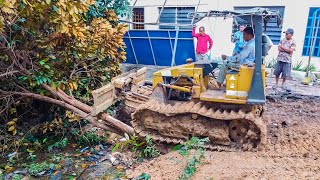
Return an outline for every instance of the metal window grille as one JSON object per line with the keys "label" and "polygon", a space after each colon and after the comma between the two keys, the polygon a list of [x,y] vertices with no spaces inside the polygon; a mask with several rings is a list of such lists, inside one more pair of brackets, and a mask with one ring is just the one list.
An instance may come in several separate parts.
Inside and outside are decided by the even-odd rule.
{"label": "metal window grille", "polygon": [[[266,30],[264,33],[269,36],[269,37],[272,41],[274,45],[279,44],[281,37],[282,31],[282,27],[279,27],[278,28],[276,19],[271,19],[267,24]],[[262,8],[267,8],[271,10],[277,11],[280,13],[283,18],[284,16],[285,7],[283,6],[262,6]],[[242,23],[240,18],[237,18],[238,22],[237,23],[234,20],[233,23],[233,33],[237,31],[238,31],[239,25],[240,24],[245,24],[243,21]],[[234,7],[234,10],[241,10],[255,8],[254,6],[250,6],[246,7]],[[238,23],[238,25],[236,24]]]}
{"label": "metal window grille", "polygon": [[[134,8],[133,11],[133,22],[144,22],[144,8]],[[144,29],[144,24],[133,24],[133,29]]]}
{"label": "metal window grille", "polygon": [[[162,23],[167,23],[186,24],[191,24],[192,19],[188,19],[187,16],[188,13],[195,12],[195,8],[193,7],[164,7],[164,8],[160,16],[160,18],[159,22]],[[170,26],[160,25],[159,29],[175,29],[175,27],[174,26]],[[192,26],[181,26],[180,29],[189,30],[191,30]],[[159,8],[159,13],[161,10],[161,8]]]}
{"label": "metal window grille", "polygon": [[311,7],[309,11],[308,19],[307,24],[306,31],[303,48],[302,55],[305,56],[309,56],[310,50],[311,45],[313,40],[312,35],[316,38],[314,42],[312,56],[319,57],[320,57],[320,30],[318,26],[318,30],[317,34],[315,34],[318,22],[320,21],[320,7]]}

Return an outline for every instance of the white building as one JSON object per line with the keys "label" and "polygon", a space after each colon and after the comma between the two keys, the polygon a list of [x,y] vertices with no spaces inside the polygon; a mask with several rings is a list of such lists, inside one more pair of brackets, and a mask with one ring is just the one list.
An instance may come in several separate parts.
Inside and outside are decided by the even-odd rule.
{"label": "white building", "polygon": [[[308,51],[310,43],[310,39],[312,20],[312,12],[320,8],[320,0],[297,1],[293,0],[211,0],[201,0],[198,7],[199,0],[167,0],[165,7],[160,17],[159,16],[160,12],[165,0],[132,0],[132,5],[136,1],[134,8],[133,21],[138,21],[148,23],[152,23],[157,22],[158,18],[160,22],[183,23],[183,22],[190,23],[191,20],[186,20],[185,16],[189,12],[193,12],[197,10],[199,12],[204,12],[212,10],[231,10],[244,8],[263,7],[278,10],[283,13],[283,25],[279,29],[273,28],[267,28],[266,32],[272,38],[274,45],[270,51],[266,62],[276,58],[278,52],[277,50],[277,46],[280,36],[284,37],[284,34],[280,31],[284,31],[288,28],[292,28],[295,30],[294,37],[297,43],[297,47],[294,53],[293,66],[301,60],[305,66],[308,61]],[[233,19],[213,18],[206,18],[196,24],[205,27],[207,33],[212,37],[214,45],[211,51],[211,56],[219,56],[222,54],[231,54],[234,46],[230,41],[232,32],[233,23]],[[313,56],[310,62],[315,65],[320,69],[320,28],[317,34]],[[167,27],[159,27],[159,25],[132,25],[131,28],[154,29],[169,28]],[[320,9],[318,14],[320,15]]]}

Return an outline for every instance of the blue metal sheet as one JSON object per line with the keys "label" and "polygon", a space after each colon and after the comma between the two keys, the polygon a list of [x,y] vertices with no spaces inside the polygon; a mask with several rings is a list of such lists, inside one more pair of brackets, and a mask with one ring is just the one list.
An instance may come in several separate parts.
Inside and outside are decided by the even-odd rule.
{"label": "blue metal sheet", "polygon": [[155,65],[153,59],[150,44],[148,39],[132,39],[132,41],[135,53],[139,64],[150,65]]}
{"label": "blue metal sheet", "polygon": [[[135,52],[138,64],[148,65],[169,66],[171,65],[176,33],[176,31],[172,30],[130,30],[128,35],[127,32],[124,37],[124,41],[126,45],[127,58],[126,63],[136,64],[134,53]],[[191,31],[179,31],[178,38],[175,60],[175,64],[178,65],[185,64],[187,58],[195,59],[194,44]],[[129,37],[130,33],[130,36],[133,47],[131,45]],[[152,55],[151,47],[154,54]],[[154,62],[153,56],[156,60]],[[150,45],[149,38],[151,42]]]}
{"label": "blue metal sheet", "polygon": [[131,37],[147,37],[147,32],[145,31],[129,31]]}
{"label": "blue metal sheet", "polygon": [[[195,56],[194,45],[193,41],[187,40],[182,40],[178,41],[176,54],[175,59],[176,66],[177,65],[185,64],[187,58],[191,58],[195,60]],[[189,47],[187,50],[186,47]]]}
{"label": "blue metal sheet", "polygon": [[150,36],[153,37],[162,37],[167,38],[168,36],[168,31],[162,31],[158,30],[160,31],[149,31]]}
{"label": "blue metal sheet", "polygon": [[124,41],[126,46],[125,51],[126,49],[126,63],[132,64],[136,64],[136,61],[134,56],[132,47],[131,46],[130,42],[128,38],[124,38]]}
{"label": "blue metal sheet", "polygon": [[171,48],[170,46],[170,42],[169,40],[165,40],[155,39],[156,40],[151,40],[153,48],[154,54],[156,60],[156,64],[159,66],[168,66],[171,64],[172,54]]}

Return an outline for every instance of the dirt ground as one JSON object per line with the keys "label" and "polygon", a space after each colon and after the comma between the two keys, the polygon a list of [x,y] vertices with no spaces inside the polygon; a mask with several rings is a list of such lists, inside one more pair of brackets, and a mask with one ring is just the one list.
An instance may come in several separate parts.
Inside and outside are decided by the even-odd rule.
{"label": "dirt ground", "polygon": [[[206,151],[204,161],[200,166],[192,179],[196,180],[217,179],[320,179],[320,99],[319,86],[304,86],[295,81],[291,81],[287,84],[294,94],[289,94],[277,93],[271,90],[272,85],[274,80],[269,78],[268,81],[266,110],[264,114],[268,129],[268,142],[264,150],[256,152],[218,152]],[[151,175],[151,179],[178,179],[179,175],[186,165],[186,160],[177,152],[171,152],[139,166],[129,176],[137,176],[143,173],[147,173]]]}

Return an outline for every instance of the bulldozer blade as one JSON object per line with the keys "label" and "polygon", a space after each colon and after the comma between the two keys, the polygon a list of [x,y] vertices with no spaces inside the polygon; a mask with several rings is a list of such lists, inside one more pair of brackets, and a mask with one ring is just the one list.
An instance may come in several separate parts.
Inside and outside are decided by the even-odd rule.
{"label": "bulldozer blade", "polygon": [[103,87],[93,91],[92,92],[93,97],[94,101],[93,110],[92,115],[96,116],[99,113],[103,111],[112,105],[116,100],[115,86],[113,84],[109,84],[105,86],[103,86]]}
{"label": "bulldozer blade", "polygon": [[162,102],[166,104],[167,104],[168,101],[166,89],[160,82],[159,84],[155,86],[151,95],[150,98],[151,99],[157,100],[158,102]]}
{"label": "bulldozer blade", "polygon": [[[120,99],[126,94],[132,90],[136,86],[140,86],[144,85],[146,77],[146,71],[147,71],[146,67],[145,67],[138,70],[132,70],[128,72],[122,74],[113,78],[110,83],[96,90],[92,91],[93,98],[94,100],[93,111],[92,113],[94,116],[105,110],[112,105],[119,99]],[[141,98],[142,94],[140,97]]]}
{"label": "bulldozer blade", "polygon": [[146,74],[147,68],[145,67],[142,68],[137,70],[132,70],[128,72],[122,74],[118,76],[117,76],[111,80],[112,84],[117,88],[119,89],[123,89],[127,86],[131,84],[131,83],[135,85],[143,85],[145,81],[146,78]]}

